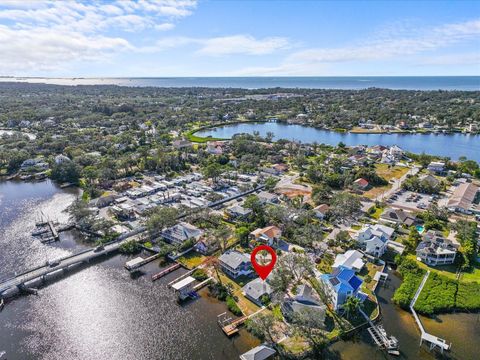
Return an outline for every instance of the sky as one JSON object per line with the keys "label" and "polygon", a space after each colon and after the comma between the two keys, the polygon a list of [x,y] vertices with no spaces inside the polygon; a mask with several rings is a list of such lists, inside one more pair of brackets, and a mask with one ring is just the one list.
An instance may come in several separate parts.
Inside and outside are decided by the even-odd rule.
{"label": "sky", "polygon": [[175,0],[98,1],[0,0],[0,76],[84,77],[253,76],[405,76],[480,75],[480,1],[321,1]]}

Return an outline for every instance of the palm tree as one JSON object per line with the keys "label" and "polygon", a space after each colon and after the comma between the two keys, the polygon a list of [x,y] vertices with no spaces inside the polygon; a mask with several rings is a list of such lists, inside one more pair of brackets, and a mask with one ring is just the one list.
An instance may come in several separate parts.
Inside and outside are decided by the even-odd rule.
{"label": "palm tree", "polygon": [[346,317],[349,318],[357,313],[360,308],[361,302],[359,298],[353,296],[349,296],[346,300],[345,305],[344,303],[343,307],[346,313]]}

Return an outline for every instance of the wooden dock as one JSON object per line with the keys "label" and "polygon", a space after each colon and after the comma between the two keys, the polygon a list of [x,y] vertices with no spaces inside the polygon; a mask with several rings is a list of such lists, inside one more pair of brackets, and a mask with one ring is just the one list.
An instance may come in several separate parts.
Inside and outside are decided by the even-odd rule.
{"label": "wooden dock", "polygon": [[414,306],[428,278],[430,274],[428,270],[421,282],[410,305],[410,309],[414,317],[416,323],[421,333],[420,347],[424,341],[429,344],[430,351],[438,347],[442,353],[451,349],[451,344],[449,344],[443,339],[435,336],[426,332],[420,319],[414,309]]}
{"label": "wooden dock", "polygon": [[180,263],[176,263],[158,273],[152,275],[151,280],[154,281],[155,281],[176,270],[181,267],[181,265]]}
{"label": "wooden dock", "polygon": [[156,254],[139,261],[132,265],[128,265],[128,262],[126,263],[125,268],[130,271],[132,271],[136,270],[150,262],[155,260],[159,258],[162,255],[158,254]]}

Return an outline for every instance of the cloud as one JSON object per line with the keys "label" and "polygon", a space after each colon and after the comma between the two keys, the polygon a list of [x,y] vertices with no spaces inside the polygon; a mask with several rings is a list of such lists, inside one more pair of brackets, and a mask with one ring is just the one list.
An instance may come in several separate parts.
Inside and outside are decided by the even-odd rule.
{"label": "cloud", "polygon": [[[132,51],[137,48],[122,36],[122,32],[138,32],[146,30],[166,31],[174,28],[175,22],[184,17],[191,15],[197,4],[197,0],[148,0],[101,2],[103,1],[58,1],[50,0],[20,1],[0,0],[0,69],[4,74],[19,71],[34,71],[55,69],[70,62],[83,61],[101,61],[107,59],[116,53],[127,50]],[[116,36],[109,35],[113,33],[120,34]]]}
{"label": "cloud", "polygon": [[219,37],[202,40],[200,42],[203,46],[196,52],[203,55],[217,56],[237,54],[260,55],[270,54],[276,51],[289,48],[289,43],[288,39],[279,37],[269,37],[261,39],[257,39],[249,35],[236,35],[232,36]]}
{"label": "cloud", "polygon": [[[429,64],[446,65],[455,65],[472,64],[479,59],[479,54],[453,54],[446,56],[437,56],[434,51],[464,43],[475,42],[477,49],[480,45],[480,18],[460,23],[447,24],[431,28],[413,28],[406,25],[399,27],[395,26],[398,31],[394,31],[390,28],[383,32],[378,33],[372,38],[350,45],[333,48],[311,48],[291,53],[280,64],[267,67],[250,67],[236,70],[232,74],[239,75],[316,75],[325,74],[327,67],[345,63],[363,64],[391,60],[403,62],[409,61],[415,65]],[[423,54],[434,54],[429,56],[418,57]]]}

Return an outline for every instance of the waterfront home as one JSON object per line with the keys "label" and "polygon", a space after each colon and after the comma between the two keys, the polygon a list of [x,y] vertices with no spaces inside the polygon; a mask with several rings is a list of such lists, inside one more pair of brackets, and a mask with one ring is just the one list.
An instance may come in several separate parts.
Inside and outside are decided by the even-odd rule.
{"label": "waterfront home", "polygon": [[480,188],[472,183],[462,183],[456,188],[447,203],[447,208],[451,211],[463,213],[467,214],[471,214],[475,209],[474,203]]}
{"label": "waterfront home", "polygon": [[363,282],[359,277],[355,275],[355,271],[344,267],[339,267],[330,274],[321,274],[320,279],[321,283],[331,303],[332,308],[337,311],[342,309],[343,305],[347,300],[348,297],[357,297],[362,300],[364,300],[366,296],[359,291]]}
{"label": "waterfront home", "polygon": [[209,255],[218,250],[220,247],[218,240],[213,236],[206,236],[202,238],[194,245],[195,250],[200,253],[204,255]]}
{"label": "waterfront home", "polygon": [[442,234],[429,230],[424,236],[422,240],[417,247],[416,252],[417,259],[430,266],[447,265],[454,263],[458,245],[449,240],[444,238]]}
{"label": "waterfront home", "polygon": [[257,196],[261,203],[263,204],[267,204],[267,203],[271,204],[278,203],[279,199],[278,195],[269,192],[263,191],[261,191]]}
{"label": "waterfront home", "polygon": [[245,285],[242,289],[243,294],[250,300],[256,304],[260,307],[266,305],[261,301],[266,297],[270,298],[271,294],[272,294],[273,290],[269,284],[268,279],[265,281],[260,278],[256,278]]}
{"label": "waterfront home", "polygon": [[332,269],[336,269],[340,267],[344,267],[353,270],[357,272],[361,270],[365,264],[363,260],[363,254],[356,250],[349,250],[343,254],[337,254],[335,258],[334,264],[332,265]]}
{"label": "waterfront home", "polygon": [[264,360],[273,359],[276,353],[276,351],[270,347],[265,345],[260,345],[256,347],[241,355],[240,356],[240,360]]}
{"label": "waterfront home", "polygon": [[362,246],[365,250],[365,252],[374,256],[379,257],[383,255],[387,247],[387,243],[391,238],[395,230],[388,226],[377,224],[373,225],[366,225],[358,231],[357,236],[357,240]]}
{"label": "waterfront home", "polygon": [[220,266],[223,272],[230,277],[235,279],[236,278],[243,275],[247,276],[252,274],[253,271],[250,259],[250,255],[236,251],[237,250],[231,250],[224,253],[218,258]]}
{"label": "waterfront home", "polygon": [[297,287],[297,292],[293,298],[289,297],[285,298],[281,305],[281,309],[282,313],[287,321],[292,321],[296,314],[303,314],[307,315],[312,313],[316,313],[321,318],[323,322],[325,321],[326,305],[322,303],[320,299],[315,295],[311,287],[307,284],[303,284]]}
{"label": "waterfront home", "polygon": [[329,209],[329,206],[326,204],[321,204],[319,205],[313,209],[315,215],[318,219],[323,220],[326,216]]}
{"label": "waterfront home", "polygon": [[69,162],[72,160],[66,156],[61,154],[60,154],[56,156],[55,156],[54,160],[57,165],[58,165]]}
{"label": "waterfront home", "polygon": [[218,141],[211,141],[207,143],[207,146],[206,151],[210,154],[215,155],[219,155],[223,154],[223,148],[225,144],[224,142]]}
{"label": "waterfront home", "polygon": [[359,178],[353,182],[353,187],[356,189],[361,190],[365,190],[368,188],[369,184],[369,182],[365,179],[363,178]]}
{"label": "waterfront home", "polygon": [[439,162],[433,161],[435,162],[431,162],[427,167],[428,170],[433,173],[438,174],[443,174],[445,171],[445,163],[443,162]]}
{"label": "waterfront home", "polygon": [[239,205],[234,205],[232,206],[231,206],[225,210],[225,215],[228,219],[233,220],[247,220],[253,210],[245,208]]}
{"label": "waterfront home", "polygon": [[46,170],[50,167],[49,166],[43,159],[39,158],[34,158],[36,159],[28,159],[22,162],[21,166],[20,167],[21,170],[26,170],[32,168],[33,168],[41,170]]}
{"label": "waterfront home", "polygon": [[251,239],[262,242],[270,246],[271,246],[275,243],[277,243],[279,239],[280,240],[282,233],[282,232],[278,227],[274,226],[268,226],[264,228],[259,228],[253,231],[249,234]]}
{"label": "waterfront home", "polygon": [[396,224],[409,226],[413,225],[416,219],[415,215],[412,214],[402,209],[398,209],[388,208],[381,214],[380,219],[384,222],[392,224]]}
{"label": "waterfront home", "polygon": [[187,241],[191,239],[198,240],[204,232],[193,225],[183,222],[181,222],[171,227],[166,229],[161,232],[161,236],[168,242],[175,245],[183,245]]}

